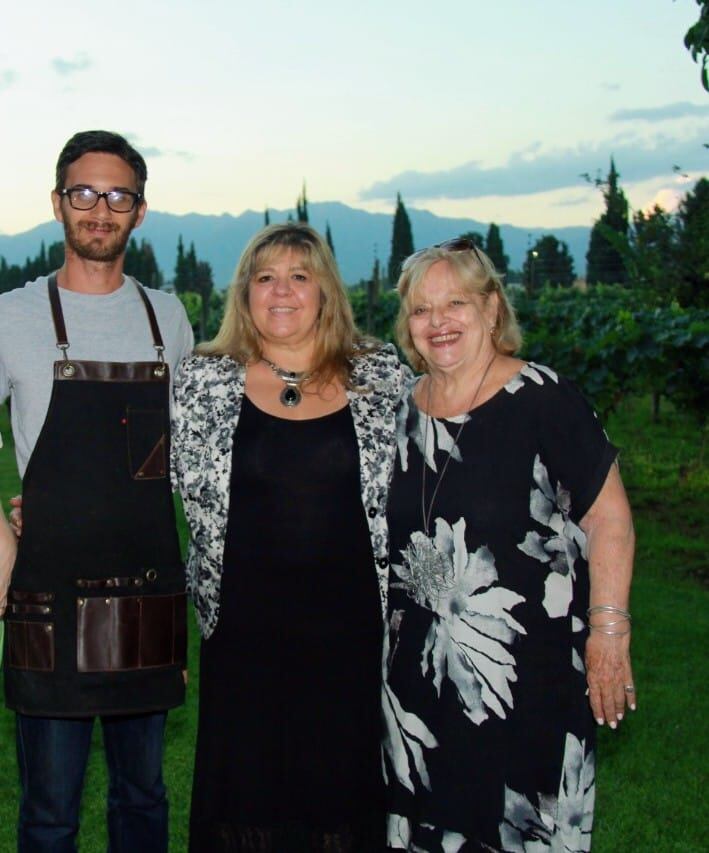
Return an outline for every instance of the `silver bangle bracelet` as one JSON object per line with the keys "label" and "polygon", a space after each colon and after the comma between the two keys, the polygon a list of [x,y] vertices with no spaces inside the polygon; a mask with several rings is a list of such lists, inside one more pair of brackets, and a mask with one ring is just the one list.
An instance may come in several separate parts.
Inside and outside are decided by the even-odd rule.
{"label": "silver bangle bracelet", "polygon": [[588,629],[599,632],[608,636],[624,636],[631,633],[631,629],[629,628],[624,631],[605,630],[604,628],[595,626],[590,624]]}
{"label": "silver bangle bracelet", "polygon": [[589,617],[597,613],[607,613],[616,614],[629,621],[632,619],[630,612],[621,608],[610,605],[596,605],[587,609],[586,614]]}

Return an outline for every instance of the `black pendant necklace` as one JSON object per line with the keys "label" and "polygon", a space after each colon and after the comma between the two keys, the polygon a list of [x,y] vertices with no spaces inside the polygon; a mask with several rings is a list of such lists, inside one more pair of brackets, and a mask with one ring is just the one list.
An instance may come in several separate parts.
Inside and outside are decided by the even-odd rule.
{"label": "black pendant necklace", "polygon": [[285,383],[285,388],[280,392],[279,399],[281,404],[289,408],[297,406],[302,401],[302,393],[299,387],[311,378],[312,374],[306,371],[300,372],[290,371],[283,369],[264,357],[261,358],[271,369],[278,378]]}

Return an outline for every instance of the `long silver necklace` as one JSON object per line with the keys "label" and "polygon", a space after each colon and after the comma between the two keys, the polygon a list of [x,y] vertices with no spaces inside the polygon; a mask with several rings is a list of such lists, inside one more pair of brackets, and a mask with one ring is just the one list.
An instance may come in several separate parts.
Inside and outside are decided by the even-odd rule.
{"label": "long silver necklace", "polygon": [[[432,418],[430,414],[432,391],[432,383],[429,375],[426,408],[426,423],[424,435],[424,440],[422,474],[421,505],[424,532],[430,540],[430,520],[435,500],[452,457],[453,453],[457,448],[463,429],[469,418],[465,412],[455,435],[453,442],[436,481],[427,509],[425,497],[426,491],[426,478],[429,423]],[[488,362],[477,385],[467,411],[472,410],[489,371],[496,357],[496,352]]]}
{"label": "long silver necklace", "polygon": [[[421,504],[423,532],[413,530],[408,544],[403,553],[406,575],[402,577],[402,586],[413,599],[422,606],[436,608],[440,596],[447,594],[452,581],[450,557],[439,550],[430,532],[430,522],[435,501],[452,456],[457,447],[464,427],[469,418],[466,412],[457,431],[452,445],[440,471],[427,508],[426,504],[426,474],[429,422],[432,418],[428,413],[431,408],[431,382],[429,378],[425,417],[426,421],[423,450],[422,469]],[[478,383],[468,409],[472,410],[496,355],[494,353],[486,366]]]}
{"label": "long silver necklace", "polygon": [[297,406],[302,401],[302,394],[300,386],[307,382],[312,377],[312,373],[307,371],[299,372],[285,370],[263,356],[262,359],[285,385],[279,396],[280,404],[290,408]]}

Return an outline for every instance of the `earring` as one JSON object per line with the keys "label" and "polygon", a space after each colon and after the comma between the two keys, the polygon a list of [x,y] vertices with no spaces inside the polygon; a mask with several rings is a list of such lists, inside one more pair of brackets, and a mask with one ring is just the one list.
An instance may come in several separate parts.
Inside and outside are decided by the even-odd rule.
{"label": "earring", "polygon": [[489,327],[489,331],[490,335],[493,335],[495,331],[496,326],[494,325],[493,325]]}

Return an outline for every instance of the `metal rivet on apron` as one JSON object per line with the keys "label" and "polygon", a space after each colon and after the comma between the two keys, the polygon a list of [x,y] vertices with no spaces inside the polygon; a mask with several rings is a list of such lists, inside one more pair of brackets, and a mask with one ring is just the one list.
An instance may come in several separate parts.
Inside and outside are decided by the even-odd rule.
{"label": "metal rivet on apron", "polygon": [[62,374],[66,377],[71,377],[75,375],[76,371],[75,367],[72,363],[68,362],[62,367]]}
{"label": "metal rivet on apron", "polygon": [[156,580],[157,578],[157,571],[154,569],[150,569],[146,571],[146,579],[151,582]]}
{"label": "metal rivet on apron", "polygon": [[136,478],[141,478],[145,477],[144,472],[140,471],[136,473]]}
{"label": "metal rivet on apron", "polygon": [[153,372],[155,377],[161,377],[165,375],[166,369],[164,365],[160,365],[155,367]]}
{"label": "metal rivet on apron", "polygon": [[53,626],[50,624],[48,625],[46,625],[45,628],[46,632],[50,632],[53,630]]}
{"label": "metal rivet on apron", "polygon": [[80,597],[77,601],[77,603],[79,606],[83,606],[85,603],[85,599],[81,598]]}
{"label": "metal rivet on apron", "polygon": [[105,600],[105,604],[108,605],[112,604],[111,603],[111,599],[110,598],[106,598]]}
{"label": "metal rivet on apron", "polygon": [[106,583],[106,587],[110,587],[109,588],[114,586],[114,582],[113,579],[107,579]]}

